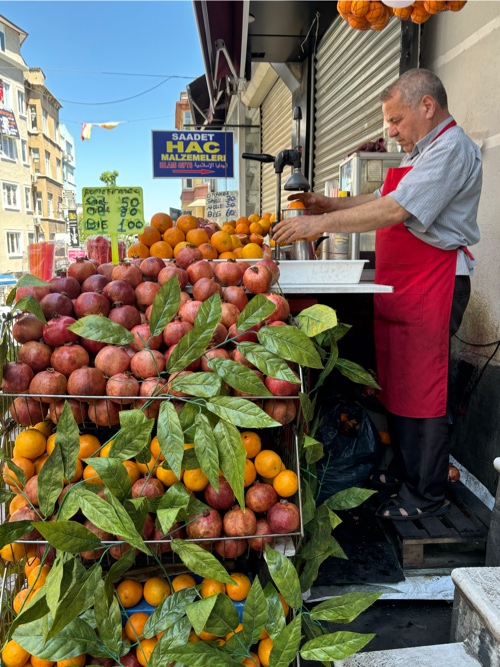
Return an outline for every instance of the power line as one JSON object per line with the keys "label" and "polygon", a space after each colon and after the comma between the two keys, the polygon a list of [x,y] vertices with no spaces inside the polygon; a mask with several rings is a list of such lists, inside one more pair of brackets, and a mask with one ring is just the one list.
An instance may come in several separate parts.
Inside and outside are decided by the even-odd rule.
{"label": "power line", "polygon": [[[126,123],[142,122],[151,120],[172,118],[175,116],[172,114],[170,115],[165,115],[140,119],[135,119],[120,121]],[[60,122],[65,123],[73,123],[81,125],[83,121],[79,121],[60,118]]]}
{"label": "power line", "polygon": [[[196,78],[195,76],[183,75],[174,75],[156,74],[146,73],[124,72],[108,72],[104,71],[82,70],[59,69],[47,68],[43,67],[43,72],[61,72],[72,73],[93,74],[119,76],[132,76],[145,77],[164,78],[166,77],[180,79],[192,79]],[[18,70],[20,67],[1,65],[2,69],[11,69]]]}

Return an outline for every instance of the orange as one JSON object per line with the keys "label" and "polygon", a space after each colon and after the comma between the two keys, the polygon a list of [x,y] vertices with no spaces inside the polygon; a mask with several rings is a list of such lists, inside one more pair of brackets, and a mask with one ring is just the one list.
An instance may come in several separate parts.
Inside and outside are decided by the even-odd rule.
{"label": "orange", "polygon": [[188,245],[189,245],[186,241],[182,241],[182,242],[176,244],[174,248],[174,258],[176,258],[180,250]]}
{"label": "orange", "polygon": [[452,11],[456,12],[459,11],[465,6],[466,2],[465,0],[448,0],[447,4],[447,8]]}
{"label": "orange", "polygon": [[258,656],[263,667],[268,667],[270,653],[273,647],[273,640],[269,637],[260,641],[258,647]]}
{"label": "orange", "polygon": [[99,456],[102,457],[108,457],[111,448],[114,440],[110,440],[109,442],[102,447],[99,451]]}
{"label": "orange", "polygon": [[256,243],[249,243],[243,247],[242,254],[243,259],[259,259],[263,257],[263,251],[261,247]]}
{"label": "orange", "polygon": [[139,603],[143,595],[143,587],[138,581],[131,579],[125,579],[120,582],[116,588],[117,595],[121,604],[125,608],[129,608],[134,606]]}
{"label": "orange", "polygon": [[144,244],[140,243],[135,243],[128,247],[127,253],[127,257],[131,258],[136,257],[142,258],[146,258],[150,255],[148,246]]}
{"label": "orange", "polygon": [[228,251],[220,253],[218,259],[236,259],[236,255],[231,251]]}
{"label": "orange", "polygon": [[194,449],[194,443],[184,443],[184,450]]}
{"label": "orange", "polygon": [[273,478],[280,472],[282,463],[280,456],[272,450],[262,450],[256,455],[254,463],[258,474],[267,478]]}
{"label": "orange", "polygon": [[239,248],[235,248],[232,252],[236,259],[242,259],[242,253],[243,247],[237,247]]}
{"label": "orange", "polygon": [[164,241],[158,241],[153,244],[150,248],[150,256],[157,257],[163,259],[169,259],[173,257],[173,251],[172,246],[168,243]]}
{"label": "orange", "polygon": [[285,617],[288,615],[289,607],[289,605],[283,597],[281,593],[279,593],[280,601],[281,601]]}
{"label": "orange", "polygon": [[18,509],[24,506],[28,505],[29,501],[24,496],[20,494],[16,494],[12,499],[9,505],[9,514],[11,515]]}
{"label": "orange", "polygon": [[54,661],[41,659],[33,655],[32,655],[30,659],[30,660],[32,667],[52,667],[55,663]]}
{"label": "orange", "polygon": [[258,222],[254,222],[250,225],[249,229],[251,234],[256,234],[261,235],[264,233],[264,229],[260,223]]}
{"label": "orange", "polygon": [[208,484],[208,478],[199,467],[198,469],[186,470],[184,472],[183,478],[183,482],[187,489],[192,491],[199,492],[204,490]]}
{"label": "orange", "polygon": [[187,232],[186,237],[186,241],[191,244],[195,245],[197,247],[204,243],[208,243],[209,238],[206,232],[202,229],[195,228]]}
{"label": "orange", "polygon": [[170,595],[171,591],[169,583],[164,579],[160,577],[152,577],[146,581],[144,585],[144,597],[147,603],[153,606],[158,606]]}
{"label": "orange", "polygon": [[232,249],[233,252],[236,248],[243,247],[243,245],[242,240],[235,235],[236,234],[232,234],[230,235],[231,239]]}
{"label": "orange", "polygon": [[47,438],[52,434],[53,426],[53,422],[49,421],[41,421],[34,425],[33,428],[39,430]]}
{"label": "orange", "polygon": [[262,214],[262,219],[265,219],[270,220],[270,219],[272,216],[272,214],[268,212],[266,212]]}
{"label": "orange", "polygon": [[217,636],[202,630],[199,635],[199,638],[203,641],[215,641],[218,639]]}
{"label": "orange", "polygon": [[264,628],[262,631],[259,639],[261,640],[266,638],[270,636],[269,635],[266,629]]}
{"label": "orange", "polygon": [[48,458],[49,455],[45,453],[36,459],[34,461],[35,474],[37,474],[38,475],[45,462]]}
{"label": "orange", "polygon": [[143,638],[144,627],[149,618],[150,615],[145,612],[137,612],[130,615],[124,627],[126,637],[132,642],[135,642]]}
{"label": "orange", "polygon": [[259,215],[255,213],[254,213],[248,216],[248,222],[251,223],[258,222],[259,220]]}
{"label": "orange", "polygon": [[250,486],[255,480],[257,476],[256,468],[254,464],[251,460],[247,458],[245,462],[244,477],[244,487]]}
{"label": "orange", "polygon": [[189,635],[188,640],[188,642],[195,643],[200,641],[200,637],[192,630]]}
{"label": "orange", "polygon": [[186,240],[185,235],[181,230],[175,227],[167,229],[163,236],[163,241],[167,242],[173,249],[179,243]]}
{"label": "orange", "polygon": [[102,480],[93,466],[87,464],[83,471],[83,478],[86,482],[90,484],[102,486],[104,485]]}
{"label": "orange", "polygon": [[142,233],[138,234],[138,238],[139,242],[149,247],[150,247],[161,239],[161,235],[159,231],[156,227],[150,226],[145,226]]}
{"label": "orange", "polygon": [[[168,470],[159,466],[155,471],[156,477],[161,481],[164,486],[169,487],[173,486],[176,483],[180,481],[173,472],[172,470]],[[181,480],[183,477],[183,471],[181,471]]]}
{"label": "orange", "polygon": [[33,460],[45,453],[46,447],[46,436],[37,429],[29,428],[20,432],[15,441],[16,455],[24,457]]}
{"label": "orange", "polygon": [[305,206],[303,202],[299,200],[295,200],[291,202],[290,203],[288,207],[290,209],[305,209]]}
{"label": "orange", "polygon": [[171,582],[172,589],[176,592],[191,587],[196,586],[196,581],[191,575],[187,574],[182,574],[173,578]]}
{"label": "orange", "polygon": [[16,614],[19,614],[21,610],[26,603],[26,602],[32,591],[28,588],[24,588],[18,592],[13,601],[13,608]]}
{"label": "orange", "polygon": [[263,230],[262,234],[265,235],[269,232],[271,225],[271,223],[269,219],[264,219],[264,218],[259,221],[259,223]]}
{"label": "orange", "polygon": [[162,234],[169,228],[173,227],[173,222],[171,217],[168,214],[161,212],[154,214],[151,219],[150,224],[151,226],[156,228]]}
{"label": "orange", "polygon": [[[78,481],[82,478],[83,472],[83,464],[81,460],[79,459],[78,458],[76,462],[75,473],[73,477],[69,482],[74,483]],[[69,481],[65,478],[64,477],[64,482],[66,485]]]}
{"label": "orange", "polygon": [[232,246],[231,241],[231,236],[226,232],[222,231],[218,231],[213,234],[210,240],[211,243],[216,249],[219,253],[230,251]]}
{"label": "orange", "polygon": [[5,545],[0,551],[0,558],[8,562],[16,562],[25,557],[26,553],[25,545],[19,543],[13,542]]}
{"label": "orange", "polygon": [[33,568],[28,575],[27,578],[28,587],[32,589],[37,590],[42,587],[51,568],[51,566],[47,564],[42,565],[38,565]]}
{"label": "orange", "polygon": [[47,439],[46,448],[46,452],[49,456],[52,453],[55,447],[56,433],[51,434]]}
{"label": "orange", "polygon": [[256,244],[260,246],[262,246],[263,242],[264,242],[264,238],[261,234],[253,233],[252,232],[249,239],[251,244]]}
{"label": "orange", "polygon": [[80,436],[80,447],[78,455],[78,458],[82,459],[91,457],[100,449],[101,445],[100,441],[96,436],[89,434],[85,434]]}
{"label": "orange", "polygon": [[244,658],[241,664],[245,667],[260,667],[261,664],[259,658],[257,654],[253,652],[249,652],[251,657],[248,657]]}
{"label": "orange", "polygon": [[227,641],[235,634],[243,630],[243,626],[242,623],[239,623],[235,629],[234,630],[234,631],[228,633],[225,637],[225,641]]}
{"label": "orange", "polygon": [[236,585],[230,584],[226,584],[226,593],[230,599],[237,601],[244,600],[247,596],[251,587],[251,582],[248,576],[242,573],[232,573],[231,577],[236,583]]}
{"label": "orange", "polygon": [[250,230],[249,225],[242,223],[236,225],[235,232],[237,234],[249,234]]}
{"label": "orange", "polygon": [[176,222],[176,226],[186,235],[190,230],[198,228],[198,222],[196,218],[192,215],[188,214],[183,214],[178,218]]}
{"label": "orange", "polygon": [[137,467],[143,475],[151,474],[156,476],[156,470],[158,466],[158,462],[155,456],[152,455],[148,463],[136,462]]}
{"label": "orange", "polygon": [[430,15],[424,8],[424,3],[418,2],[413,3],[413,8],[410,19],[414,23],[421,24],[425,22],[429,19]]}
{"label": "orange", "polygon": [[[3,470],[3,477],[4,481],[12,490],[21,491],[24,487],[18,479],[16,474],[10,469],[8,464],[5,464]],[[12,457],[12,463],[22,469],[25,475],[27,481],[34,475],[35,471],[33,463],[31,460],[24,457]]]}
{"label": "orange", "polygon": [[235,233],[235,226],[232,225],[227,223],[224,223],[221,228],[221,231],[227,232],[230,235]]}
{"label": "orange", "polygon": [[24,566],[24,573],[26,577],[30,574],[30,572],[41,564],[41,561],[39,557],[35,557],[31,558],[28,558]]}
{"label": "orange", "polygon": [[391,441],[390,436],[388,431],[381,430],[380,432],[379,430],[379,434],[382,444],[386,445],[390,445]]}
{"label": "orange", "polygon": [[146,667],[151,657],[151,655],[158,641],[156,637],[148,639],[144,639],[140,641],[136,648],[136,656],[138,661],[142,667]]}
{"label": "orange", "polygon": [[200,590],[200,593],[203,598],[209,597],[221,593],[225,593],[226,588],[224,583],[213,579],[205,578],[202,583]]}
{"label": "orange", "polygon": [[278,495],[285,498],[289,497],[296,493],[298,486],[298,479],[296,473],[290,470],[285,469],[278,473],[273,479],[273,486]]}
{"label": "orange", "polygon": [[81,655],[65,660],[57,661],[57,667],[84,667],[86,662],[87,654],[81,654]]}
{"label": "orange", "polygon": [[122,461],[122,463],[126,469],[130,480],[132,486],[140,477],[141,475],[139,468],[135,462],[128,460]]}
{"label": "orange", "polygon": [[250,459],[255,457],[261,450],[261,439],[258,434],[252,431],[244,431],[240,433],[242,443],[245,448],[246,452],[246,456]]}
{"label": "orange", "polygon": [[236,220],[236,224],[245,224],[249,225],[250,223],[249,219],[247,217],[243,216]]}
{"label": "orange", "polygon": [[13,640],[10,640],[4,647],[1,654],[3,664],[7,667],[22,667],[28,661],[30,654],[17,643]]}
{"label": "orange", "polygon": [[152,440],[150,444],[150,449],[153,456],[159,461],[163,461],[165,457],[161,451],[157,435]]}
{"label": "orange", "polygon": [[412,4],[407,7],[394,7],[392,10],[394,15],[401,20],[405,20],[409,19],[413,10],[413,4]]}
{"label": "orange", "polygon": [[202,244],[197,247],[202,253],[203,259],[211,260],[216,259],[218,254],[217,251],[211,243],[207,242]]}

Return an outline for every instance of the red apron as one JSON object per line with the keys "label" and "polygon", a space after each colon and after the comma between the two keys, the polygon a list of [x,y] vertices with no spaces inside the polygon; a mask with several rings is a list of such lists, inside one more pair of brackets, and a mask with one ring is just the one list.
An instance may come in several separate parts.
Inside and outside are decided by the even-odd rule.
{"label": "red apron", "polygon": [[[449,327],[457,259],[457,250],[443,250],[432,246],[415,237],[402,222],[376,231],[376,264],[375,283],[394,285],[394,294],[375,294],[375,341],[377,360],[378,381],[382,388],[380,398],[386,409],[397,415],[418,418],[431,418],[446,415],[447,406],[449,339]],[[382,190],[383,197],[395,190],[402,179],[413,167],[389,168]],[[433,140],[456,124],[453,120]]]}

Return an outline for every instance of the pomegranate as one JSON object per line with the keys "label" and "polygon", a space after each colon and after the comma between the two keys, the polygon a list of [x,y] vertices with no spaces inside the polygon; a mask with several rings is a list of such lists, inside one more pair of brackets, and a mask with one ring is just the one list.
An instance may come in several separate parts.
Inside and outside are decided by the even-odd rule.
{"label": "pomegranate", "polygon": [[246,508],[244,512],[239,506],[235,506],[225,514],[223,521],[223,526],[225,534],[232,537],[254,535],[256,527],[256,518],[254,513],[250,508]]}
{"label": "pomegranate", "polygon": [[[274,378],[267,376],[265,380],[265,384],[269,391],[275,396],[291,396],[298,395],[300,388],[300,382],[296,383],[292,383],[288,381]],[[299,380],[298,375],[294,373],[297,377],[297,380]]]}
{"label": "pomegranate", "polygon": [[49,417],[54,423],[58,422],[64,408],[65,401],[69,404],[71,410],[74,418],[77,424],[82,424],[87,417],[88,412],[86,404],[76,399],[68,398],[64,400],[54,400],[50,402]]}
{"label": "pomegranate", "polygon": [[[173,524],[168,533],[163,533],[161,529],[155,527],[153,532],[152,539],[158,544],[155,544],[154,548],[157,554],[171,552],[171,547],[169,542],[173,539],[183,539],[185,536],[185,532],[182,527],[181,523],[177,522]],[[157,543],[160,541],[164,541],[165,542]]]}
{"label": "pomegranate", "polygon": [[[131,650],[125,655],[120,658],[120,665],[123,665],[123,667],[141,667],[139,660],[137,658],[135,650]],[[118,665],[118,663],[113,663],[113,665]],[[120,557],[118,554],[118,558]],[[129,545],[124,545],[127,546]]]}
{"label": "pomegranate", "polygon": [[142,261],[139,267],[144,277],[151,280],[156,280],[160,272],[165,266],[165,262],[160,258],[152,256],[147,258]]}
{"label": "pomegranate", "polygon": [[[117,545],[113,545],[109,550],[109,554],[116,560],[117,560],[126,553],[132,550],[133,548],[131,545],[124,543]],[[139,549],[134,550],[136,557],[139,553]],[[126,664],[135,664],[134,662],[130,661]],[[123,661],[123,657],[119,660]]]}
{"label": "pomegranate", "polygon": [[451,464],[449,464],[448,475],[448,481],[452,482],[456,482],[460,480],[460,473],[459,469],[455,466]]}
{"label": "pomegranate", "polygon": [[195,519],[186,524],[186,531],[187,537],[191,539],[208,538],[216,538],[220,536],[222,532],[222,520],[219,513],[215,508],[210,510],[205,510]]}
{"label": "pomegranate", "polygon": [[214,272],[210,264],[206,260],[202,259],[188,266],[186,270],[188,275],[189,282],[193,285],[197,282],[202,278],[206,278],[210,279],[214,277]]}
{"label": "pomegranate", "polygon": [[274,285],[279,280],[280,274],[280,270],[277,262],[273,260],[269,259],[263,259],[256,263],[262,265],[269,269],[272,275],[272,280],[271,285]]}
{"label": "pomegranate", "polygon": [[12,336],[18,343],[23,344],[32,341],[37,341],[42,337],[44,325],[33,313],[24,313],[17,317],[12,329]]}
{"label": "pomegranate", "polygon": [[139,478],[132,486],[132,498],[144,497],[151,498],[163,496],[165,490],[163,485],[159,480],[154,477],[148,478]]}
{"label": "pomegranate", "polygon": [[121,373],[114,375],[107,381],[106,388],[106,394],[113,401],[123,405],[131,404],[133,402],[133,398],[127,398],[137,396],[139,393],[139,384],[136,378],[129,373]]}
{"label": "pomegranate", "polygon": [[158,282],[146,281],[148,282],[143,282],[138,285],[135,290],[136,300],[138,309],[145,311],[147,307],[152,305],[157,294],[161,288],[161,286]]}
{"label": "pomegranate", "polygon": [[[32,509],[27,506],[24,506],[12,513],[9,519],[9,522],[24,521],[31,521],[32,523],[36,523],[40,521],[40,518],[36,512]],[[41,538],[40,534],[36,528],[33,527],[17,539],[26,540],[35,540]]]}
{"label": "pomegranate", "polygon": [[230,359],[230,354],[225,350],[221,348],[217,348],[215,349],[211,349],[206,351],[201,358],[201,370],[205,372],[212,372],[212,369],[208,365],[208,361],[213,358],[217,358]]}
{"label": "pomegranate", "polygon": [[111,275],[113,281],[120,280],[127,282],[135,289],[143,280],[143,276],[139,267],[127,261],[125,261],[114,267]]}
{"label": "pomegranate", "polygon": [[290,533],[296,531],[300,524],[300,513],[298,508],[295,504],[283,499],[282,499],[268,510],[267,515],[267,521],[272,533],[283,534]]}
{"label": "pomegranate", "polygon": [[270,322],[278,320],[285,321],[289,317],[290,313],[290,307],[287,300],[285,298],[278,294],[270,292],[267,292],[263,294],[267,299],[276,305],[275,309],[264,321],[265,324],[269,324]]}
{"label": "pomegranate", "polygon": [[214,548],[217,554],[223,558],[234,559],[244,554],[248,546],[248,539],[230,539],[228,540],[217,540],[214,545]]}
{"label": "pomegranate", "polygon": [[192,301],[187,301],[179,307],[178,313],[181,319],[182,320],[188,322],[193,325],[195,321],[198,311],[202,304],[202,301],[196,300],[190,300]]}
{"label": "pomegranate", "polygon": [[69,264],[67,271],[68,276],[72,277],[78,280],[80,285],[89,277],[97,272],[94,264],[88,260],[81,258],[77,258],[76,261]]}
{"label": "pomegranate", "polygon": [[66,394],[67,384],[67,378],[61,373],[49,367],[47,370],[37,373],[30,382],[29,389],[29,393],[41,396],[41,402],[50,403],[51,399],[46,396],[49,395],[62,395]]}
{"label": "pomegranate", "polygon": [[[275,545],[274,544],[274,537],[254,537],[249,539],[249,544],[251,548],[259,552],[264,551],[266,542],[271,546]],[[257,518],[257,524],[256,528],[255,535],[267,535],[269,536],[272,532],[269,526],[268,522],[266,518]]]}
{"label": "pomegranate", "polygon": [[136,378],[143,379],[149,378],[159,374],[165,370],[166,364],[166,360],[164,355],[156,350],[141,350],[132,357],[130,361],[130,368],[133,374]]}
{"label": "pomegranate", "polygon": [[210,342],[209,347],[213,347],[219,345],[225,341],[226,341],[228,335],[228,331],[225,326],[220,322],[216,327],[214,333]]}
{"label": "pomegranate", "polygon": [[[245,397],[250,397],[254,395],[237,389],[232,388],[230,393],[234,396]],[[260,370],[256,369],[252,369],[252,371],[263,384],[264,382],[264,376]]]}
{"label": "pomegranate", "polygon": [[68,379],[67,384],[68,394],[76,396],[101,396],[105,394],[106,384],[106,378],[103,372],[99,368],[83,367],[72,372]]}
{"label": "pomegranate", "polygon": [[130,362],[130,358],[127,352],[122,348],[111,345],[107,345],[99,351],[94,360],[94,366],[103,372],[106,376],[110,377],[120,373],[123,373],[129,370]]}
{"label": "pomegranate", "polygon": [[223,300],[234,305],[241,311],[244,309],[248,302],[248,298],[243,287],[233,286],[227,286],[223,291]]}
{"label": "pomegranate", "polygon": [[38,494],[38,476],[36,474],[27,481],[23,491],[23,495],[25,495],[31,504],[38,507],[39,503]]}
{"label": "pomegranate", "polygon": [[257,331],[262,327],[262,323],[258,323],[244,331],[237,331],[235,323],[229,327],[229,338],[234,339],[238,342],[243,342],[245,341],[257,343],[258,342]]}
{"label": "pomegranate", "polygon": [[84,338],[80,338],[80,343],[83,348],[90,354],[94,355],[96,354],[107,345],[107,343],[96,341],[90,339]]}
{"label": "pomegranate", "polygon": [[[86,528],[100,539],[100,540],[109,541],[113,539],[113,535],[101,529],[94,525],[91,521],[87,519],[83,524]],[[95,560],[100,558],[104,552],[104,548],[93,550],[80,552],[81,557],[87,560]]]}
{"label": "pomegranate", "polygon": [[85,280],[81,287],[81,293],[97,291],[99,294],[110,281],[106,276],[97,273]]}
{"label": "pomegranate", "polygon": [[82,346],[72,343],[66,343],[65,345],[55,349],[51,356],[50,365],[57,371],[68,377],[76,369],[89,365],[89,354]]}
{"label": "pomegranate", "polygon": [[222,294],[222,289],[220,285],[216,282],[214,278],[201,278],[193,285],[192,292],[194,300],[200,301],[202,302],[207,300],[211,296],[216,293]]}
{"label": "pomegranate", "polygon": [[[266,322],[267,326],[287,326],[286,323],[286,322],[280,320],[276,320],[267,323]],[[287,362],[289,365],[294,362]]]}
{"label": "pomegranate", "polygon": [[78,335],[68,330],[68,327],[76,322],[75,318],[68,316],[58,316],[56,315],[46,323],[43,329],[43,338],[48,345],[55,347],[63,345],[68,342],[76,342],[78,339]]}
{"label": "pomegranate", "polygon": [[12,362],[7,362],[3,369],[3,377],[1,385],[2,392],[13,394],[17,394],[26,393],[34,376],[34,370],[28,365],[20,361],[16,361]]}
{"label": "pomegranate", "polygon": [[104,295],[97,292],[83,292],[76,300],[74,306],[75,313],[78,318],[93,314],[94,315],[102,315],[107,317],[110,311],[110,302]]}
{"label": "pomegranate", "polygon": [[192,299],[191,295],[186,292],[182,291],[180,296],[181,296],[180,306],[179,307],[185,303],[192,300]]}
{"label": "pomegranate", "polygon": [[190,395],[176,390],[172,388],[171,384],[173,380],[192,374],[192,371],[184,370],[173,374],[169,376],[167,386],[167,391],[170,395],[182,398]]}
{"label": "pomegranate", "polygon": [[151,336],[149,324],[143,323],[134,327],[129,331],[134,335],[134,339],[130,344],[135,351],[139,351],[145,348],[147,342],[150,349],[158,350],[161,346],[163,341],[162,334]]}
{"label": "pomegranate", "polygon": [[183,320],[178,320],[176,319],[166,325],[163,331],[163,341],[167,347],[170,347],[177,344],[185,334],[193,328],[193,323]]}
{"label": "pomegranate", "polygon": [[150,539],[153,534],[155,527],[154,519],[152,514],[148,512],[145,519],[143,526],[140,532],[142,537],[146,540]]}
{"label": "pomegranate", "polygon": [[106,285],[103,289],[103,295],[112,303],[118,302],[122,305],[127,305],[136,306],[136,298],[135,289],[127,282],[123,280],[113,280]]}
{"label": "pomegranate", "polygon": [[[198,359],[194,361],[185,368],[184,370],[189,371],[197,371],[200,366],[201,362],[201,358],[198,358]],[[164,354],[165,360],[168,364],[170,357],[174,351],[177,346],[177,344],[173,344]]]}
{"label": "pomegranate", "polygon": [[162,285],[175,275],[178,279],[181,290],[184,290],[187,285],[189,281],[188,276],[186,270],[179,267],[174,263],[167,263],[165,267],[162,269],[158,275],[158,282]]}
{"label": "pomegranate", "polygon": [[283,425],[290,423],[295,419],[297,412],[296,406],[294,400],[278,399],[266,399],[263,405],[263,409],[269,416]]}
{"label": "pomegranate", "polygon": [[167,383],[165,379],[156,377],[148,378],[143,381],[140,386],[140,390],[139,395],[143,397],[148,397],[162,395],[167,393]]}
{"label": "pomegranate", "polygon": [[39,558],[44,564],[52,565],[54,562],[56,556],[56,552],[55,548],[46,543],[40,544],[35,544],[35,556]]}
{"label": "pomegranate", "polygon": [[219,476],[219,490],[217,493],[210,482],[205,489],[204,494],[205,502],[211,507],[218,510],[228,510],[235,504],[235,496],[229,483],[224,477]]}
{"label": "pomegranate", "polygon": [[204,257],[201,252],[195,245],[189,244],[179,251],[176,257],[176,263],[180,268],[185,269],[191,264],[200,260]]}
{"label": "pomegranate", "polygon": [[104,276],[110,281],[112,280],[111,276],[112,272],[116,265],[111,262],[107,262],[100,265],[97,269],[97,273]]}
{"label": "pomegranate", "polygon": [[73,316],[74,313],[72,301],[66,295],[58,293],[50,293],[41,300],[40,305],[47,320],[51,318],[56,314],[61,315]]}
{"label": "pomegranate", "polygon": [[104,427],[113,426],[119,424],[119,418],[120,406],[112,401],[105,399],[100,399],[91,402],[88,409],[88,416],[90,420],[100,426],[106,426]]}
{"label": "pomegranate", "polygon": [[27,365],[36,373],[46,369],[50,364],[52,350],[49,346],[42,342],[34,341],[29,341],[20,347],[18,351],[18,361],[25,363]]}
{"label": "pomegranate", "polygon": [[133,403],[133,409],[141,409],[147,419],[158,419],[160,405],[159,401],[151,401],[147,399],[136,399]]}
{"label": "pomegranate", "polygon": [[57,277],[53,278],[49,281],[50,285],[50,291],[56,293],[65,293],[69,299],[77,298],[81,291],[81,287],[79,281],[75,278],[67,275],[63,272]]}
{"label": "pomegranate", "polygon": [[223,286],[237,286],[241,284],[242,276],[241,268],[235,260],[229,259],[224,262],[218,263],[215,269],[215,275],[219,283]]}
{"label": "pomegranate", "polygon": [[112,321],[120,325],[129,330],[138,325],[141,324],[141,317],[139,311],[132,305],[125,305],[121,302],[114,302],[108,317]]}
{"label": "pomegranate", "polygon": [[231,325],[236,323],[241,311],[233,304],[222,301],[222,310],[221,323],[228,329]]}
{"label": "pomegranate", "polygon": [[256,513],[263,513],[268,511],[272,506],[278,502],[278,496],[275,490],[271,484],[263,483],[256,481],[247,491],[245,495],[245,505]]}
{"label": "pomegranate", "polygon": [[273,276],[269,269],[265,266],[257,264],[247,269],[243,275],[243,283],[245,286],[251,293],[255,294],[268,292],[272,282]]}
{"label": "pomegranate", "polygon": [[237,347],[231,352],[231,359],[236,362],[246,366],[249,368],[253,369],[256,367],[248,361],[239,350]]}
{"label": "pomegranate", "polygon": [[34,286],[20,287],[16,289],[15,304],[24,296],[30,295],[34,297],[39,303],[51,290],[49,285],[45,286],[40,286],[36,287]]}

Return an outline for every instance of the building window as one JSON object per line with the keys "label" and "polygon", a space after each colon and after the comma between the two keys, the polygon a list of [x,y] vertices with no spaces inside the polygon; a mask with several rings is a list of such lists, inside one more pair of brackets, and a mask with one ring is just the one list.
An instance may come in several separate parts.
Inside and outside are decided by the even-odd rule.
{"label": "building window", "polygon": [[23,90],[18,89],[17,93],[18,111],[19,115],[23,117],[26,117],[27,113],[25,97],[25,94]]}
{"label": "building window", "polygon": [[43,215],[43,204],[42,193],[37,191],[35,194],[35,207],[36,213],[39,217]]}
{"label": "building window", "polygon": [[184,127],[187,126],[191,125],[192,122],[191,113],[190,111],[185,111],[184,114],[183,119],[183,123]]}
{"label": "building window", "polygon": [[25,208],[26,212],[32,212],[32,205],[31,188],[28,186],[24,186],[25,202]]}
{"label": "building window", "polygon": [[4,80],[3,81],[3,87],[2,85],[3,93],[3,100],[4,101],[0,100],[3,103],[4,107],[5,107],[12,110],[13,109],[11,93],[11,87],[10,83],[9,83]]}
{"label": "building window", "polygon": [[58,143],[59,139],[59,123],[58,121],[54,121],[54,138],[56,143]]}
{"label": "building window", "polygon": [[36,105],[30,105],[29,107],[30,119],[30,124],[31,130],[36,131],[38,130],[37,111]]}
{"label": "building window", "polygon": [[185,188],[188,189],[192,189],[193,187],[193,179],[186,179],[185,182]]}
{"label": "building window", "polygon": [[1,158],[8,159],[13,161],[17,161],[16,143],[14,138],[1,135],[2,140],[1,143]]}
{"label": "building window", "polygon": [[27,140],[25,139],[21,139],[21,150],[22,160],[23,164],[29,164],[28,159],[28,149]]}
{"label": "building window", "polygon": [[53,217],[53,195],[50,193],[48,193],[48,217],[51,218]]}
{"label": "building window", "polygon": [[50,159],[50,153],[47,151],[45,151],[45,172],[46,176],[50,177],[51,176]]}
{"label": "building window", "polygon": [[18,184],[4,182],[2,185],[2,193],[3,205],[4,209],[16,210],[20,211],[19,192],[19,188]]}
{"label": "building window", "polygon": [[22,255],[22,232],[6,231],[7,253],[9,257],[18,257]]}
{"label": "building window", "polygon": [[58,201],[57,216],[59,219],[64,219],[63,199],[62,197],[58,197]]}
{"label": "building window", "polygon": [[27,232],[28,245],[35,243],[35,239],[36,237],[35,232]]}
{"label": "building window", "polygon": [[61,181],[62,179],[61,166],[61,161],[60,159],[56,159],[56,176],[58,181]]}
{"label": "building window", "polygon": [[42,130],[44,134],[48,135],[48,114],[46,110],[42,108]]}
{"label": "building window", "polygon": [[40,153],[38,148],[30,148],[31,153],[31,157],[33,165],[34,171],[36,174],[40,173]]}
{"label": "building window", "polygon": [[66,142],[66,152],[70,158],[71,157],[73,156],[73,148],[72,144],[67,141]]}
{"label": "building window", "polygon": [[5,39],[5,30],[4,26],[0,24],[0,51],[5,52],[6,48]]}

